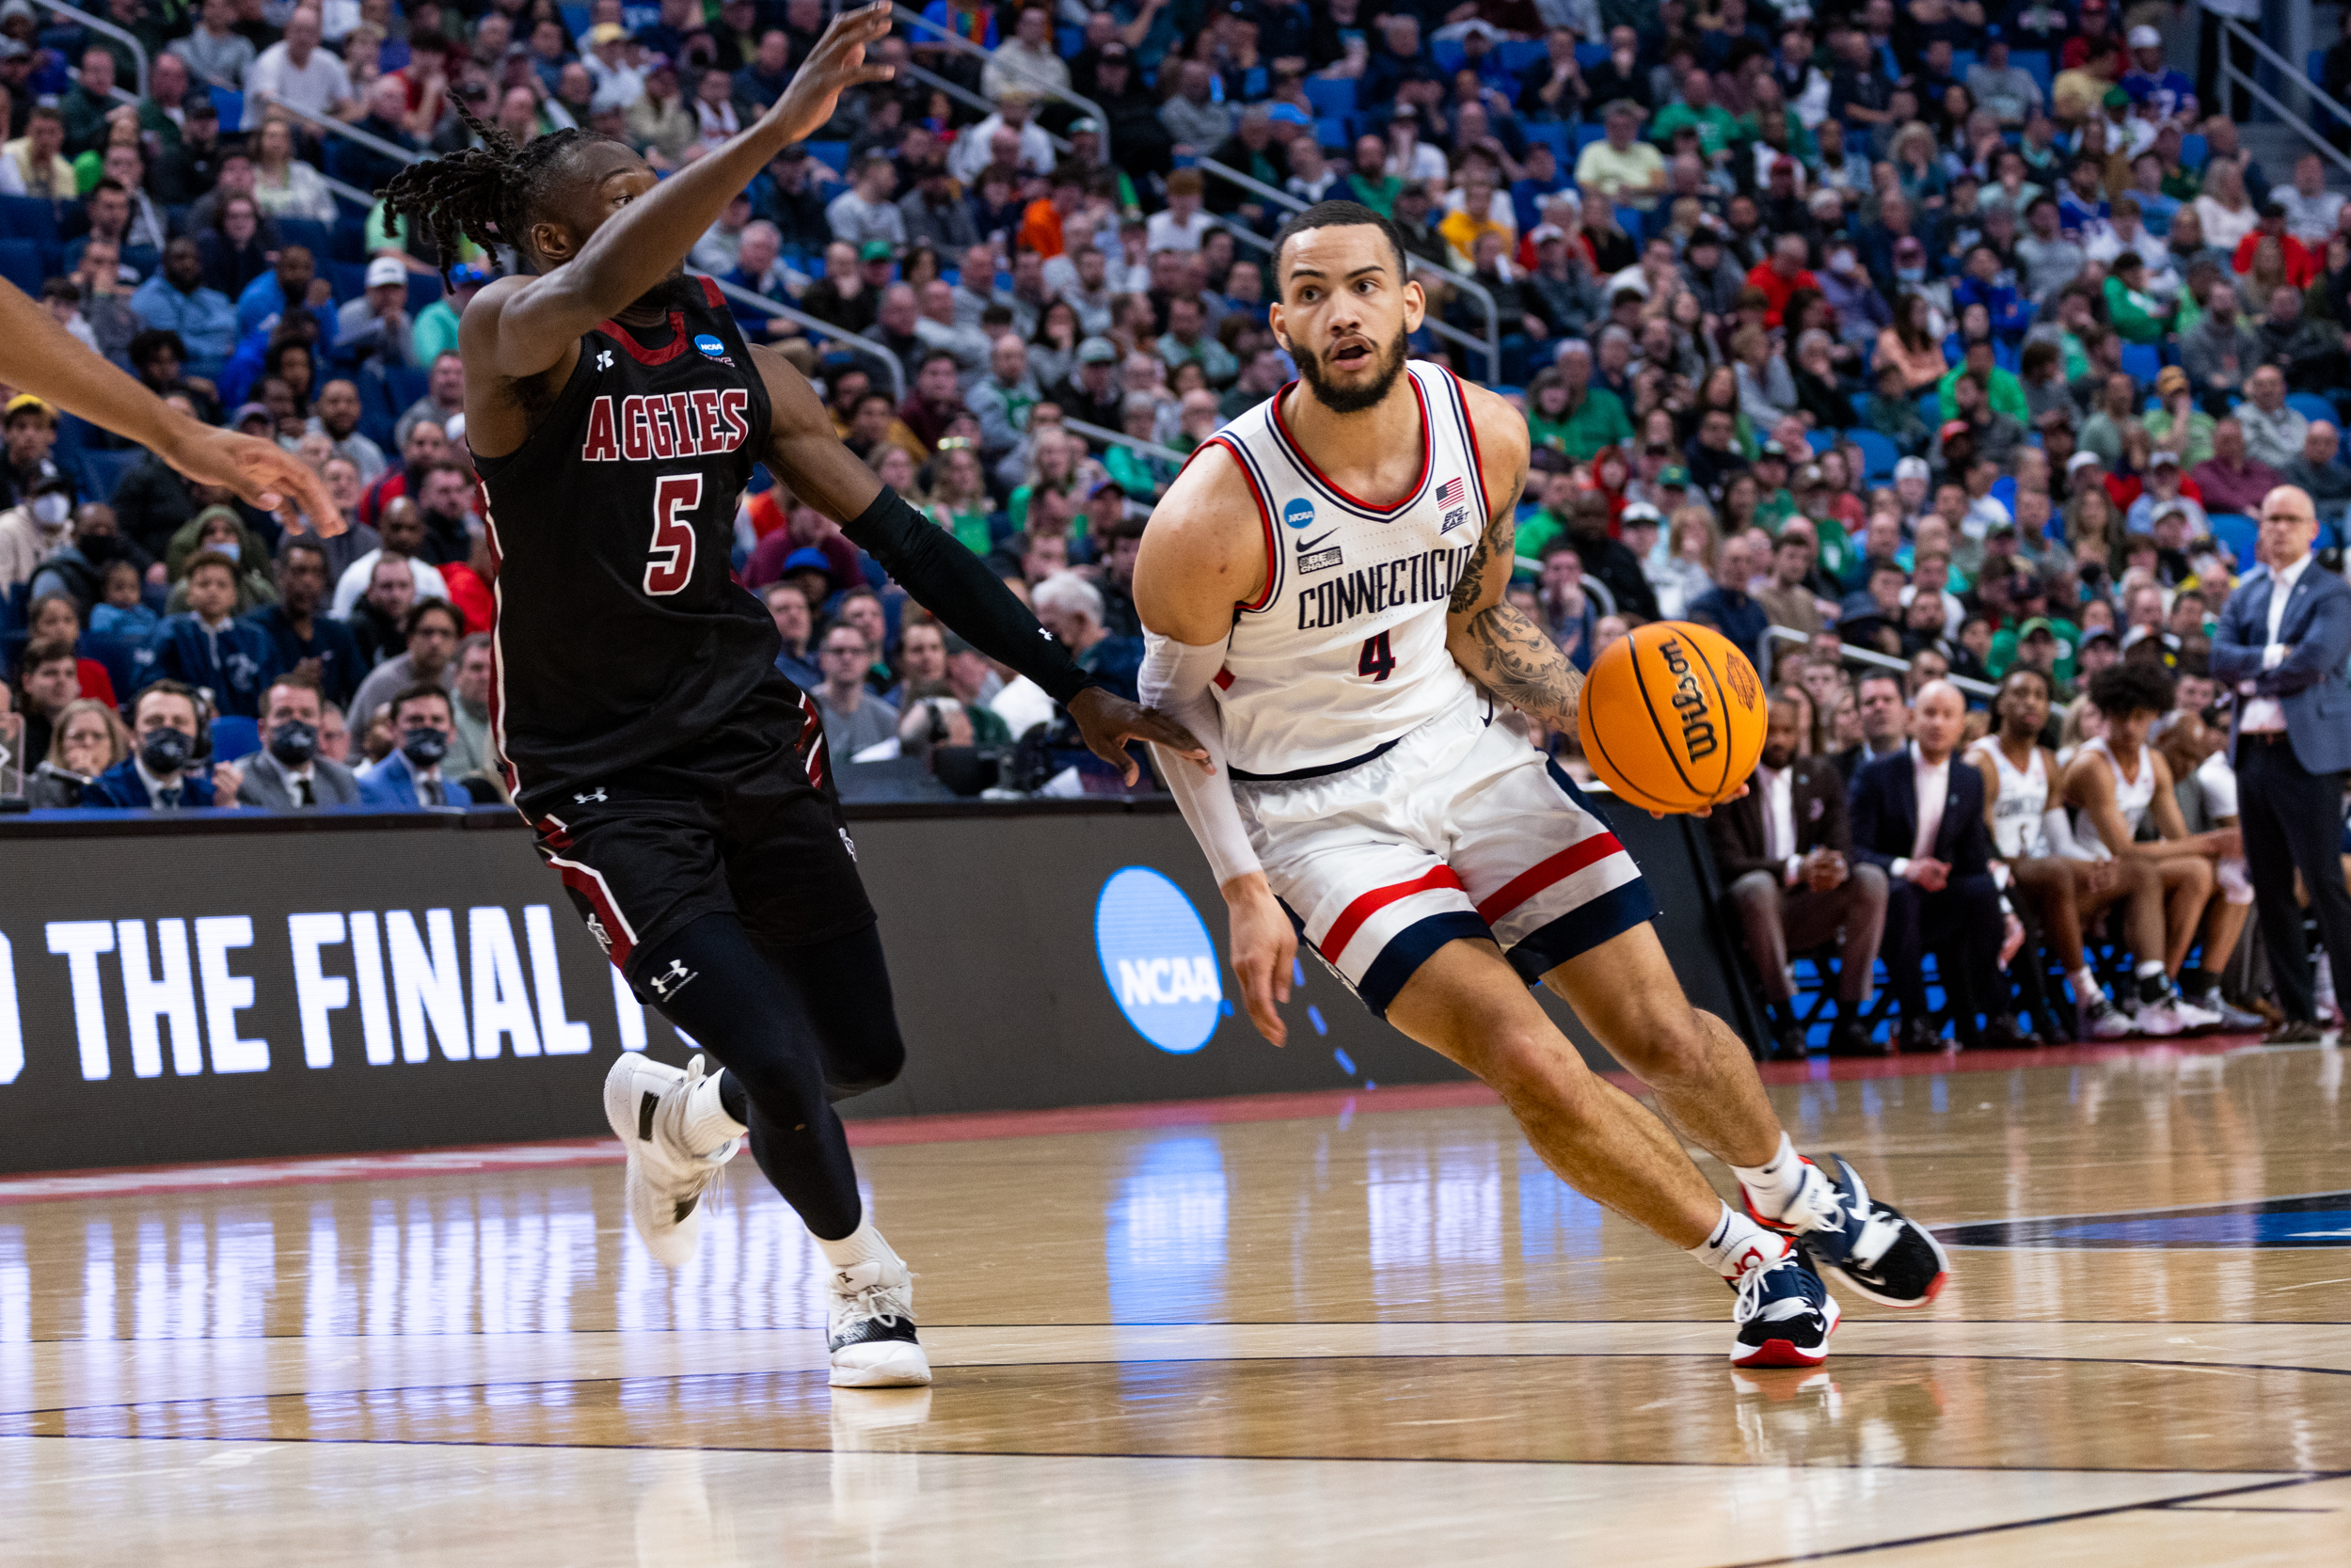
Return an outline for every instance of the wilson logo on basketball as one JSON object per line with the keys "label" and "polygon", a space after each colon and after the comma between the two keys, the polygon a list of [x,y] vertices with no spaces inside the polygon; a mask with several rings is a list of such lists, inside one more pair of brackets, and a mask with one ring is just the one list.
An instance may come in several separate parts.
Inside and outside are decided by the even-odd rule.
{"label": "wilson logo on basketball", "polygon": [[1718,749],[1719,742],[1712,718],[1712,706],[1679,640],[1668,640],[1660,644],[1659,653],[1676,681],[1671,703],[1680,720],[1684,753],[1692,763],[1710,755]]}

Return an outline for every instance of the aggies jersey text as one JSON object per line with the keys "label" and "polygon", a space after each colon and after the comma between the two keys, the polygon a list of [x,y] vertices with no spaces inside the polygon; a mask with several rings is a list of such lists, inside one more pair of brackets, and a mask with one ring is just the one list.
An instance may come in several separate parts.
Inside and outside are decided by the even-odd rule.
{"label": "aggies jersey text", "polygon": [[665,329],[635,331],[609,319],[584,336],[576,370],[521,447],[505,457],[477,456],[489,499],[488,531],[500,572],[491,727],[518,802],[528,808],[570,782],[612,773],[707,734],[772,673],[780,640],[765,609],[730,577],[736,507],[770,427],[770,400],[716,287],[700,278],[699,297],[670,313]]}

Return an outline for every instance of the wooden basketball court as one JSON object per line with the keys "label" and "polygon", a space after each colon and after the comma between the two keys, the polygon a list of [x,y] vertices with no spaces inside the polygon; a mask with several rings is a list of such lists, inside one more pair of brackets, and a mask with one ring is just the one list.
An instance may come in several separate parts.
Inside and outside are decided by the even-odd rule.
{"label": "wooden basketball court", "polygon": [[627,1227],[612,1144],[0,1181],[0,1560],[12,1565],[568,1564],[1641,1563],[2351,1562],[2351,1141],[2342,1052],[2211,1045],[1768,1069],[1801,1147],[1839,1151],[1956,1245],[1954,1284],[1928,1312],[1898,1315],[1851,1297],[1827,1369],[1737,1374],[1726,1363],[1728,1295],[1692,1264],[1575,1196],[1537,1164],[1483,1089],[1448,1087],[860,1128],[876,1214],[913,1264],[935,1388],[863,1394],[825,1386],[818,1255],[746,1158],[684,1274],[653,1266]]}

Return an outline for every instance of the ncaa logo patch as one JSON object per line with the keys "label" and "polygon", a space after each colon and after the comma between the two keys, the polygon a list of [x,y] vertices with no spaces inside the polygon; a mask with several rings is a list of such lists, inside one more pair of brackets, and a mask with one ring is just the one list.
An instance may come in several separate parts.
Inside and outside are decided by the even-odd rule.
{"label": "ncaa logo patch", "polygon": [[721,339],[714,335],[703,334],[695,337],[693,346],[706,356],[716,360],[725,357],[725,346]]}
{"label": "ncaa logo patch", "polygon": [[1095,921],[1098,955],[1108,989],[1126,1020],[1155,1048],[1181,1055],[1198,1051],[1210,1040],[1224,1012],[1217,958],[1207,930],[1191,901],[1172,880],[1147,866],[1128,866],[1110,876],[1098,897]]}
{"label": "ncaa logo patch", "polygon": [[1315,518],[1315,509],[1311,499],[1301,497],[1289,501],[1283,509],[1282,520],[1287,527],[1295,530],[1302,530],[1312,525]]}

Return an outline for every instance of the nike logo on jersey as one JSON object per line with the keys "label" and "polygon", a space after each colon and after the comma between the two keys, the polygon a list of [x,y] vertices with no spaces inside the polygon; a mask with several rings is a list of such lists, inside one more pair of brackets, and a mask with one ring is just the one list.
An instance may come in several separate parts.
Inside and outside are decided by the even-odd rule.
{"label": "nike logo on jersey", "polygon": [[1298,542],[1295,547],[1301,558],[1316,549],[1338,531],[1332,530],[1311,540]]}
{"label": "nike logo on jersey", "polygon": [[747,423],[748,391],[740,388],[710,388],[665,394],[627,395],[617,401],[611,395],[599,395],[592,404],[580,457],[587,462],[646,461],[730,452],[744,445],[750,434]]}
{"label": "nike logo on jersey", "polygon": [[1297,630],[1336,626],[1359,616],[1377,614],[1397,607],[1449,599],[1471,550],[1466,548],[1425,551],[1359,568],[1299,592]]}

